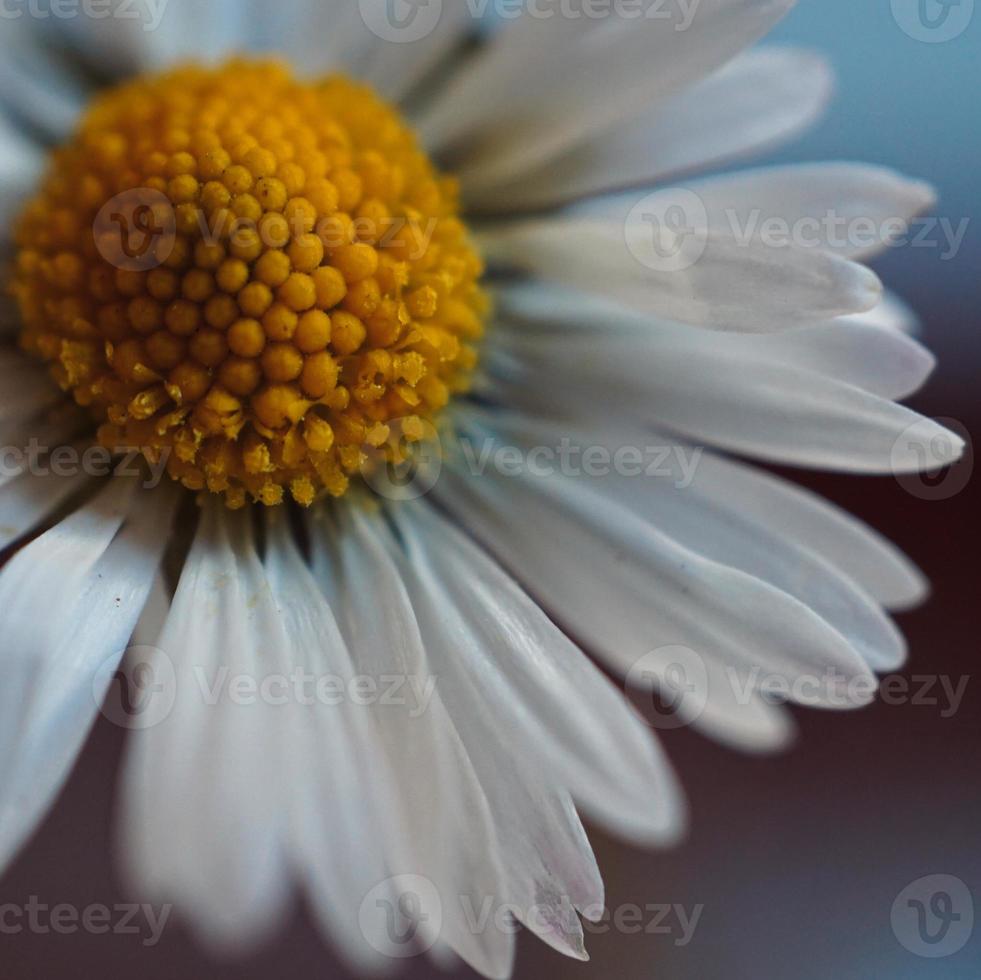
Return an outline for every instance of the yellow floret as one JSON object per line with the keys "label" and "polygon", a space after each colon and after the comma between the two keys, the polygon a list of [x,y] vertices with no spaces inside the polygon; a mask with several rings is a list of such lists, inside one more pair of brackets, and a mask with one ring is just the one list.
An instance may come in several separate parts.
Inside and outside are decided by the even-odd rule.
{"label": "yellow floret", "polygon": [[23,315],[22,346],[50,364],[54,379],[95,415],[105,447],[139,446],[149,460],[167,459],[168,473],[191,489],[221,493],[232,508],[253,500],[272,506],[289,497],[306,506],[324,494],[343,495],[370,449],[422,439],[432,418],[469,382],[487,305],[479,284],[483,266],[459,217],[456,184],[437,172],[398,113],[365,87],[340,76],[302,84],[280,63],[238,60],[216,68],[190,66],[135,80],[98,98],[69,142],[54,153],[48,175],[17,223],[13,291]]}

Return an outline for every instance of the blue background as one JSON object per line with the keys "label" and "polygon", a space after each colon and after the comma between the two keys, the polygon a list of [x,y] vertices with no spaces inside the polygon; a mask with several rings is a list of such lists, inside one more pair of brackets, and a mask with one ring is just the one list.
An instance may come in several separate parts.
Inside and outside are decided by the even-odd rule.
{"label": "blue background", "polygon": [[[927,321],[929,343],[947,352],[949,340],[977,351],[978,312],[981,307],[981,100],[981,5],[977,5],[969,28],[955,40],[932,44],[910,38],[894,19],[889,0],[803,0],[767,39],[816,48],[832,60],[840,87],[826,119],[816,129],[775,156],[775,160],[856,159],[888,165],[935,184],[941,196],[935,214],[951,219],[955,226],[966,217],[970,222],[963,246],[954,260],[942,261],[938,250],[900,248],[876,263],[876,269],[896,291],[911,300]],[[955,356],[943,369],[963,380],[977,376],[977,361]],[[944,320],[938,323],[937,310],[944,310]]]}

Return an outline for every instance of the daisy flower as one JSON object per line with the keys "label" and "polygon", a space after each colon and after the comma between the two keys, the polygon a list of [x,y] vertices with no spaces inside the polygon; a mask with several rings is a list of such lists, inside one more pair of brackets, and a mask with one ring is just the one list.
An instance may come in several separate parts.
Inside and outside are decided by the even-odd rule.
{"label": "daisy flower", "polygon": [[603,888],[581,817],[637,844],[668,844],[684,831],[684,801],[656,735],[601,669],[672,698],[675,719],[751,752],[782,747],[794,731],[785,700],[836,709],[868,702],[876,674],[903,663],[904,641],[886,612],[921,600],[925,581],[895,548],[844,512],[741,458],[860,473],[909,473],[948,463],[957,438],[898,404],[930,374],[932,357],[909,333],[912,317],[863,264],[933,199],[929,188],[877,167],[837,163],[682,177],[777,145],[817,119],[832,89],[826,63],[805,50],[756,46],[793,0],[701,0],[577,17],[541,4],[481,31],[467,3],[411,4],[396,17],[384,2],[146,2],[70,17],[5,16],[0,32],[0,204],[9,289],[0,355],[0,548],[0,867],[15,856],[56,797],[104,701],[130,730],[119,818],[121,868],[140,897],[174,903],[207,944],[236,951],[267,939],[302,894],[327,938],[361,972],[418,951],[501,978],[511,971],[517,921],[563,953],[585,959],[582,920],[603,910]]}

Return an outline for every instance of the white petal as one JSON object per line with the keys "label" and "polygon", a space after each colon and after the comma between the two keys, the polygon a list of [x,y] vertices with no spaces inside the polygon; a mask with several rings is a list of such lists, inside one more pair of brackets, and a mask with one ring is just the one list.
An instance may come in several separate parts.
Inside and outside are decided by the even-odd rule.
{"label": "white petal", "polygon": [[[676,664],[669,665],[668,671],[660,674],[646,667],[639,678],[636,668],[628,677],[631,686],[642,691],[656,691],[662,699],[666,693],[674,700],[676,713],[704,735],[722,744],[741,752],[770,754],[787,750],[796,739],[797,727],[791,713],[782,705],[766,697],[752,686],[749,678],[740,678],[718,661],[709,659],[700,663],[704,678],[696,670],[685,673],[682,690],[675,689],[671,671],[678,668]],[[686,667],[687,661],[683,659],[677,662]]]}
{"label": "white petal", "polygon": [[[794,484],[738,462],[708,452],[699,461],[699,475],[725,489],[733,505],[782,534],[799,539],[804,546],[840,568],[887,608],[906,608],[922,602],[928,590],[924,576],[892,544],[847,513]],[[516,319],[516,331],[523,334],[526,342],[552,337],[553,353],[561,350],[570,342],[564,337],[560,340],[555,331],[580,329],[595,334],[626,331],[632,334],[651,330],[648,321],[612,310],[609,306],[538,285],[498,290],[494,303],[508,319]],[[608,419],[613,430],[629,423],[637,408],[628,400],[620,412],[605,398],[601,415]],[[899,323],[890,311],[876,310],[865,319],[882,329]],[[545,414],[565,413],[575,417],[583,399],[545,407]],[[526,362],[526,352],[510,359],[511,371],[520,371]],[[510,393],[515,397],[530,386],[520,384]],[[509,405],[520,405],[520,396],[506,399]],[[591,410],[584,422],[599,421]],[[544,376],[539,374],[533,387],[541,385]],[[901,306],[895,317],[902,317]]]}
{"label": "white petal", "polygon": [[4,352],[0,362],[0,382],[2,389],[0,396],[0,423],[32,419],[38,416],[47,409],[63,400],[63,393],[55,386],[47,372],[40,366],[19,353],[11,355],[6,348],[0,348]]}
{"label": "white petal", "polygon": [[[684,190],[698,195],[707,212],[709,229],[744,241],[747,237],[782,248],[785,240],[800,248],[829,250],[847,258],[868,258],[883,250],[892,241],[910,237],[910,220],[936,203],[934,189],[922,182],[910,180],[887,168],[851,163],[817,163],[746,170],[686,183]],[[584,206],[589,214],[610,214],[604,201],[599,200]],[[622,204],[628,211],[637,195],[623,195]]]}
{"label": "white petal", "polygon": [[928,350],[899,330],[870,325],[860,317],[844,318],[760,337],[747,337],[748,346],[756,345],[761,359],[778,361],[833,378],[843,383],[853,385],[880,397],[893,400],[903,399],[920,389],[934,369],[937,361]]}
{"label": "white petal", "polygon": [[0,241],[6,241],[9,237],[12,223],[23,207],[43,166],[43,158],[38,146],[24,136],[0,107]]}
{"label": "white petal", "polygon": [[625,120],[593,137],[587,136],[546,165],[515,180],[482,186],[464,182],[465,199],[480,209],[548,205],[618,187],[660,181],[669,176],[708,167],[739,156],[757,153],[792,138],[815,122],[828,102],[833,85],[832,73],[823,58],[812,52],[792,48],[766,47],[745,52],[698,84]]}
{"label": "white petal", "polygon": [[755,729],[753,700],[734,696],[738,690],[753,694],[756,679],[776,676],[791,681],[832,673],[845,687],[818,691],[812,703],[841,707],[866,701],[875,687],[868,666],[843,638],[798,600],[747,574],[704,559],[673,541],[621,507],[596,495],[584,482],[560,478],[504,478],[488,469],[482,476],[467,475],[457,461],[435,489],[439,501],[510,567],[563,623],[616,669],[628,674],[648,652],[682,644],[707,665],[716,662],[710,674],[724,670],[733,684],[717,684],[705,691],[700,713],[730,727],[734,737]]}
{"label": "white petal", "polygon": [[392,512],[408,549],[408,565],[420,581],[429,604],[440,598],[431,618],[438,629],[450,631],[452,659],[433,665],[445,683],[455,680],[460,700],[474,693],[465,680],[476,686],[485,711],[490,711],[496,723],[527,746],[530,755],[542,757],[551,773],[591,815],[620,832],[654,842],[677,836],[684,820],[671,769],[643,724],[589,660],[484,552],[421,504],[405,504]]}
{"label": "white petal", "polygon": [[943,468],[960,455],[964,442],[958,435],[902,406],[794,363],[780,349],[772,360],[757,355],[766,345],[747,337],[721,338],[715,335],[665,326],[645,344],[626,332],[607,336],[579,331],[552,347],[535,340],[513,344],[521,352],[497,368],[491,360],[489,367],[497,373],[496,396],[507,406],[583,420],[595,417],[596,407],[684,434],[691,439],[766,460],[850,472],[901,474]]}
{"label": "white petal", "polygon": [[134,629],[132,642],[134,646],[153,646],[158,642],[170,611],[172,592],[167,585],[162,569],[155,577],[144,608]]}
{"label": "white petal", "polygon": [[[493,818],[507,890],[496,897],[496,907],[515,907],[514,915],[548,943],[565,954],[584,960],[583,930],[574,909],[594,907],[602,900],[602,888],[592,851],[566,792],[557,785],[551,770],[541,767],[529,751],[516,760],[511,749],[515,741],[529,744],[508,726],[505,703],[475,694],[479,672],[452,659],[459,645],[445,632],[444,619],[450,600],[436,584],[438,595],[429,592],[412,556],[400,562],[403,578],[413,597],[413,606],[426,648],[438,676],[440,693],[478,777]],[[375,537],[390,539],[378,520],[372,522]],[[503,738],[504,731],[511,731],[510,739]],[[432,601],[439,609],[433,617]]]}
{"label": "white petal", "polygon": [[792,4],[792,0],[705,0],[692,7],[687,25],[678,17],[612,17],[600,22],[590,18],[524,17],[498,33],[484,52],[444,88],[420,123],[425,143],[456,157],[456,169],[465,182],[469,177],[484,183],[536,167],[581,138],[581,134],[629,117],[656,98],[662,99],[701,78],[765,34]]}
{"label": "white petal", "polygon": [[729,504],[747,518],[768,525],[773,533],[799,541],[801,545],[841,570],[888,609],[903,609],[917,605],[925,599],[929,587],[922,573],[889,541],[848,513],[806,489],[759,469],[707,452],[699,462],[699,478],[723,491]]}
{"label": "white petal", "polygon": [[[419,875],[431,880],[442,901],[441,938],[474,968],[488,976],[507,976],[513,961],[513,937],[492,929],[474,931],[467,920],[465,900],[475,910],[506,893],[491,813],[465,749],[436,689],[428,708],[414,717],[403,705],[380,705],[376,714],[380,736],[389,760],[410,851],[407,865],[393,867],[393,873]],[[369,677],[398,676],[424,683],[433,676],[409,598],[393,561],[358,507],[341,507],[342,526],[336,536],[328,524],[311,527],[315,573],[335,609],[358,673]],[[424,934],[433,917],[419,922]],[[332,535],[328,546],[323,534]]]}
{"label": "white petal", "polygon": [[26,473],[0,487],[0,549],[5,548],[34,528],[67,500],[81,490],[92,479],[82,472],[69,476],[53,476],[39,477]]}
{"label": "white petal", "polygon": [[0,604],[5,611],[0,669],[3,675],[0,709],[0,868],[5,867],[59,792],[96,716],[115,666],[119,662],[148,595],[167,534],[176,496],[168,486],[153,494],[140,493],[134,483],[119,479],[109,484],[95,499],[17,553],[0,573]]}
{"label": "white petal", "polygon": [[62,43],[67,43],[92,65],[116,75],[128,75],[158,69],[183,60],[217,60],[246,48],[255,20],[253,5],[232,0],[210,0],[205,5],[189,0],[130,0],[110,17],[67,17],[44,26],[47,31],[59,30],[63,35]]}
{"label": "white petal", "polygon": [[884,295],[880,304],[868,312],[854,316],[848,319],[872,326],[893,330],[912,335],[918,335],[920,328],[918,317],[909,305],[899,297],[887,291]]}
{"label": "white petal", "polygon": [[[366,915],[358,925],[362,898],[390,876],[386,859],[399,852],[394,842],[398,803],[390,798],[391,776],[366,709],[346,697],[337,704],[320,702],[308,691],[301,694],[312,701],[304,704],[300,695],[288,695],[287,703],[277,708],[277,722],[285,737],[283,765],[288,773],[288,795],[284,803],[290,808],[290,855],[300,879],[309,891],[319,922],[358,972],[375,971],[386,964],[379,955],[386,921],[380,908],[374,922]],[[298,669],[311,678],[339,678],[350,685],[357,675],[333,615],[292,540],[285,515],[279,510],[267,516],[266,566],[269,585],[283,621],[288,647],[269,651],[268,673],[292,678]],[[377,934],[362,932],[373,925]]]}
{"label": "white petal", "polygon": [[466,3],[446,7],[432,31],[409,43],[392,43],[372,32],[368,25],[372,5],[383,19],[386,0],[293,0],[288,4],[270,4],[260,0],[210,0],[206,5],[194,0],[136,0],[127,6],[127,15],[105,19],[73,18],[61,24],[73,46],[80,49],[91,62],[123,75],[191,59],[213,62],[243,51],[284,56],[301,74],[321,76],[341,69],[367,81],[393,99],[404,94],[455,45],[473,21]]}
{"label": "white petal", "polygon": [[[528,284],[495,289],[495,307],[501,316],[489,340],[491,350],[508,352],[520,362],[532,355],[540,365],[546,358],[555,369],[555,357],[564,358],[565,333],[573,332],[568,344],[573,352],[587,333],[592,342],[610,350],[606,361],[628,358],[631,369],[638,365],[653,373],[662,367],[661,355],[674,344],[683,344],[694,358],[699,350],[710,350],[731,358],[734,366],[748,358],[759,363],[784,364],[828,376],[886,398],[900,399],[918,390],[935,367],[935,359],[923,346],[903,335],[899,322],[902,308],[892,303],[867,315],[839,318],[766,335],[704,336],[673,323],[640,314],[573,292]],[[580,364],[580,358],[574,355],[569,360]]]}
{"label": "white petal", "polygon": [[[478,237],[488,258],[494,264],[602,296],[641,312],[714,329],[764,332],[873,308],[879,301],[882,288],[876,276],[866,268],[827,253],[793,247],[775,249],[756,241],[741,241],[728,234],[698,230],[688,240],[693,251],[685,257],[669,228],[646,228],[633,221],[568,216],[486,228]],[[659,264],[653,248],[668,248],[670,256],[683,256],[681,266]],[[674,191],[666,191],[656,196],[672,203]],[[650,241],[654,230],[672,240]]]}
{"label": "white petal", "polygon": [[[754,575],[799,599],[843,635],[875,671],[894,670],[904,663],[906,650],[902,635],[874,601],[850,578],[783,530],[776,532],[768,522],[731,504],[725,482],[713,478],[717,471],[703,469],[704,450],[627,425],[604,431],[599,425],[578,431],[532,419],[499,414],[486,416],[486,423],[510,445],[520,446],[527,452],[534,446],[557,447],[565,440],[581,450],[602,446],[613,460],[624,446],[643,452],[645,470],[637,473],[613,469],[589,480],[596,492],[627,507],[681,544],[707,558]],[[651,474],[645,469],[656,461],[656,470]]]}
{"label": "white petal", "polygon": [[0,37],[0,106],[4,106],[9,114],[45,137],[57,141],[65,139],[70,133],[83,109],[88,93],[88,86],[65,66],[40,40],[39,22],[25,15],[14,19],[5,18]]}
{"label": "white petal", "polygon": [[[370,55],[359,74],[390,99],[401,100],[411,93],[416,86],[452,56],[453,50],[464,43],[466,36],[476,25],[468,3],[444,3],[436,26],[421,38],[393,43],[374,41]],[[377,8],[388,10],[388,0],[372,0]]]}
{"label": "white petal", "polygon": [[[63,447],[72,450],[81,464],[84,458],[92,443],[81,435],[91,431],[91,420],[74,406],[62,403],[54,405],[28,417],[0,421],[0,487],[28,472],[42,477],[51,472],[51,452]],[[6,379],[0,369],[0,387]],[[64,468],[56,468],[56,472],[65,472]]]}
{"label": "white petal", "polygon": [[242,514],[230,516],[220,502],[208,500],[158,645],[161,660],[168,657],[174,669],[174,701],[171,713],[151,727],[132,732],[126,761],[123,828],[127,871],[137,894],[180,903],[189,923],[203,940],[220,950],[247,948],[266,939],[283,918],[287,894],[286,865],[281,849],[284,821],[280,735],[272,722],[272,708],[260,698],[253,703],[238,702],[219,686],[237,677],[262,678],[265,651],[285,647],[286,639]]}

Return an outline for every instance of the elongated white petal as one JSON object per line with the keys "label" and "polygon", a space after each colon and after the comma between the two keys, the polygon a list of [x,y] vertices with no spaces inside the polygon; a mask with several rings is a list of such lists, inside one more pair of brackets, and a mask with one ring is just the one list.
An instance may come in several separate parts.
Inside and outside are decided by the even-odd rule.
{"label": "elongated white petal", "polygon": [[785,528],[778,534],[759,516],[748,516],[729,501],[725,482],[708,478],[702,467],[705,450],[627,424],[605,431],[599,426],[578,430],[525,417],[495,415],[486,417],[486,424],[507,442],[529,452],[534,446],[557,447],[564,442],[584,453],[602,447],[611,461],[623,457],[625,447],[639,452],[643,467],[628,470],[615,467],[587,479],[598,494],[617,501],[684,546],[705,557],[753,575],[798,598],[844,636],[874,670],[896,670],[906,658],[902,634],[863,589],[840,570],[796,540]]}
{"label": "elongated white petal", "polygon": [[[550,768],[542,766],[531,751],[515,761],[511,748],[518,733],[505,739],[504,702],[497,698],[475,696],[481,672],[454,660],[452,654],[460,645],[445,632],[446,605],[451,601],[436,582],[434,593],[423,583],[417,560],[411,554],[400,564],[401,574],[412,596],[414,613],[434,669],[438,671],[441,695],[486,797],[499,843],[505,892],[495,897],[495,915],[511,906],[516,917],[557,950],[576,958],[585,959],[582,928],[575,910],[593,908],[602,898],[602,889],[592,852],[568,795]],[[487,928],[501,928],[486,908],[480,916],[487,920]],[[378,521],[372,522],[375,535],[384,539],[387,534]],[[656,819],[645,821],[645,829],[649,829]],[[435,619],[433,603],[439,608]]]}
{"label": "elongated white petal", "polygon": [[[213,0],[206,4],[197,4],[190,0],[130,0],[111,16],[65,18],[45,26],[46,30],[62,32],[62,43],[68,43],[89,63],[106,72],[120,76],[160,69],[181,60],[213,61],[248,48],[259,10],[258,5],[234,0]],[[193,22],[193,31],[187,28]]]}
{"label": "elongated white petal", "polygon": [[[0,657],[3,682],[0,698],[0,866],[4,868],[51,804],[82,747],[148,595],[167,534],[176,496],[168,486],[155,494],[139,494],[134,483],[116,479],[92,501],[20,551],[0,573],[0,601],[5,612]],[[51,603],[56,594],[66,598],[62,603]]]}
{"label": "elongated white petal", "polygon": [[[411,94],[415,87],[444,62],[450,59],[455,49],[463,44],[468,34],[477,27],[470,5],[466,3],[443,3],[435,26],[416,37],[417,32],[395,44],[373,38],[374,42],[360,76],[369,80],[374,87],[391,99],[400,100]],[[386,23],[391,9],[387,0],[371,0],[375,6],[375,26]],[[424,17],[427,12],[424,8],[418,16]]]}
{"label": "elongated white petal", "polygon": [[0,36],[0,105],[7,115],[30,127],[32,131],[52,140],[62,140],[69,135],[85,104],[89,86],[66,68],[40,40],[39,21],[25,15],[14,18],[5,18]]}
{"label": "elongated white petal", "polygon": [[272,721],[272,707],[261,699],[235,699],[227,687],[240,678],[262,679],[265,650],[285,647],[287,641],[242,515],[230,516],[219,501],[207,501],[163,631],[157,643],[157,676],[166,676],[165,663],[171,664],[173,708],[153,726],[131,733],[125,773],[126,785],[123,827],[128,873],[138,894],[179,903],[189,923],[204,941],[219,948],[246,948],[265,939],[282,919],[287,895],[286,866],[281,846],[283,835],[281,737]]}
{"label": "elongated white petal", "polygon": [[[734,368],[748,360],[814,371],[888,399],[903,398],[919,389],[935,366],[935,358],[924,347],[904,334],[898,323],[901,307],[850,317],[844,317],[765,335],[706,336],[662,319],[640,314],[566,290],[547,289],[526,284],[499,288],[495,293],[500,320],[490,339],[491,349],[510,353],[521,362],[530,354],[538,365],[556,354],[562,358],[567,339],[556,335],[570,333],[569,347],[572,352],[584,342],[582,334],[587,334],[597,346],[609,348],[608,356],[597,365],[610,364],[615,372],[627,357],[631,370],[642,369],[654,374],[665,367],[660,355],[681,344],[697,359],[699,351],[708,350],[731,359]],[[574,352],[569,358],[575,365],[583,362]]]}
{"label": "elongated white petal", "polygon": [[749,349],[756,345],[761,360],[774,360],[836,379],[840,382],[858,387],[874,395],[892,400],[905,398],[920,389],[932,372],[937,360],[926,348],[898,330],[872,325],[858,317],[845,318],[761,337],[746,338]]}
{"label": "elongated white petal", "polygon": [[[916,232],[911,230],[912,218],[933,206],[937,198],[933,189],[921,181],[910,180],[887,168],[863,164],[838,162],[768,167],[707,177],[658,192],[659,207],[666,212],[672,199],[692,212],[691,194],[699,201],[699,218],[705,222],[708,230],[746,244],[751,242],[777,250],[790,247],[829,251],[848,258],[869,258],[892,244],[908,243]],[[637,200],[636,191],[588,201],[576,207],[576,214],[623,221]]]}
{"label": "elongated white petal", "polygon": [[21,355],[10,357],[5,348],[0,373],[0,382],[3,386],[3,396],[0,400],[0,422],[20,421],[37,417],[46,409],[59,402],[63,398],[61,393],[44,370]]}
{"label": "elongated white petal", "polygon": [[816,121],[826,105],[833,87],[832,74],[825,60],[815,53],[792,48],[765,47],[747,51],[702,81],[609,128],[602,128],[598,134],[583,133],[580,141],[544,165],[515,179],[491,182],[486,188],[472,182],[479,177],[479,165],[463,187],[467,201],[480,209],[497,210],[548,205],[620,187],[658,182],[669,176],[706,168],[730,159],[760,152],[795,136]]}
{"label": "elongated white petal", "polygon": [[402,11],[387,0],[295,0],[287,6],[272,5],[260,0],[248,0],[245,7],[246,39],[243,43],[251,49],[285,54],[298,71],[317,78],[333,71],[343,71],[367,82],[389,99],[401,100],[460,43],[475,21],[468,3],[423,4],[414,12],[407,6],[408,19],[403,23]]}
{"label": "elongated white petal", "polygon": [[871,310],[847,319],[859,322],[865,325],[878,327],[897,331],[915,336],[919,331],[920,326],[918,316],[907,303],[896,295],[887,291],[884,295],[880,304]]}
{"label": "elongated white petal", "polygon": [[699,477],[708,485],[720,488],[730,506],[748,519],[767,525],[773,534],[794,540],[835,567],[839,568],[886,608],[903,609],[920,604],[928,593],[928,584],[922,573],[895,545],[847,512],[802,487],[764,471],[712,453],[707,453],[699,460]]}
{"label": "elongated white petal", "polygon": [[[661,226],[646,228],[634,221],[569,216],[495,226],[478,236],[491,263],[562,285],[578,288],[644,313],[719,330],[765,332],[873,308],[879,301],[882,288],[876,276],[865,267],[827,253],[794,247],[771,248],[756,240],[740,241],[731,235],[694,226],[687,256],[677,250],[673,232]],[[683,255],[682,265],[660,262],[659,254]]]}
{"label": "elongated white petal", "polygon": [[79,469],[85,469],[85,462],[92,460],[92,455],[85,456],[90,447],[86,440],[78,438],[81,433],[91,428],[91,422],[71,406],[57,405],[33,416],[0,422],[0,488],[28,473],[40,479],[53,474],[62,475],[76,467],[66,464],[67,457],[60,454],[52,462],[52,453],[58,450],[71,452],[72,465],[77,460]]}
{"label": "elongated white petal", "polygon": [[385,0],[294,0],[283,6],[256,0],[210,0],[206,5],[193,0],[135,0],[126,6],[126,15],[101,18],[75,17],[57,25],[88,61],[122,75],[166,66],[182,60],[218,60],[239,52],[264,53],[286,57],[300,73],[316,76],[343,70],[368,81],[390,98],[400,98],[446,54],[474,22],[467,4],[446,5],[430,29],[410,38],[391,17]]}
{"label": "elongated white petal", "polygon": [[24,136],[0,106],[0,243],[9,240],[12,223],[24,205],[43,164],[43,160],[39,147]]}
{"label": "elongated white petal", "polygon": [[[774,527],[775,532],[800,540],[805,547],[839,567],[888,608],[906,608],[921,602],[928,588],[923,576],[893,545],[847,513],[789,482],[707,452],[699,462],[699,472],[710,482],[722,488],[740,511]],[[495,302],[508,323],[513,319],[525,345],[539,339],[551,345],[550,356],[561,356],[569,338],[556,336],[554,331],[599,333],[612,342],[616,333],[626,332],[632,336],[651,334],[651,322],[581,294],[531,284],[498,289]],[[887,298],[887,302],[864,316],[832,321],[831,326],[854,323],[887,329],[905,329],[912,321],[908,309],[895,298]],[[601,404],[611,426],[619,427],[627,424],[638,406],[628,398],[618,412],[607,393]],[[585,401],[580,397],[566,400],[560,397],[543,409],[573,416]],[[539,372],[532,383],[514,388],[515,404],[542,385],[548,375]],[[928,364],[918,352],[910,361],[921,364],[905,375],[908,382]],[[853,365],[853,370],[869,372],[863,379],[866,384],[878,370],[874,365]],[[527,366],[528,349],[522,349],[520,357],[511,360],[519,371]],[[904,372],[889,377],[888,384],[900,390]],[[635,349],[626,360],[618,360],[618,368],[634,362],[639,356]],[[590,407],[586,422],[597,422],[597,413]],[[651,377],[664,372],[661,364]]]}
{"label": "elongated white petal", "polygon": [[151,646],[157,643],[163,631],[171,606],[171,591],[167,585],[162,569],[155,577],[146,602],[134,629],[132,641],[134,646]]}
{"label": "elongated white petal", "polygon": [[67,476],[48,475],[41,477],[25,473],[0,486],[0,549],[5,548],[32,530],[70,498],[81,491],[92,479],[85,474],[80,472]]}
{"label": "elongated white petal", "polygon": [[406,504],[393,512],[409,549],[409,568],[421,581],[424,597],[431,604],[438,595],[441,603],[429,611],[434,623],[452,637],[453,659],[439,665],[440,676],[455,678],[461,699],[477,691],[499,724],[533,748],[533,754],[542,757],[558,779],[592,815],[622,832],[655,840],[677,835],[683,819],[670,768],[642,723],[594,666],[490,558],[423,505]]}
{"label": "elongated white petal", "polygon": [[[424,909],[418,926],[424,936],[433,922],[441,921],[440,937],[475,969],[492,978],[509,974],[513,958],[513,937],[493,929],[473,930],[466,913],[506,894],[492,817],[471,762],[436,688],[426,710],[415,715],[403,705],[380,705],[376,715],[380,737],[389,760],[410,850],[405,865],[393,867],[393,873],[420,876],[431,881],[442,903],[439,919]],[[358,673],[371,677],[395,675],[424,684],[433,675],[410,601],[394,563],[363,514],[341,507],[342,525],[328,547],[323,538],[329,527],[312,528],[315,573],[335,608]]]}
{"label": "elongated white petal", "polygon": [[868,666],[840,635],[798,600],[743,572],[701,558],[613,502],[600,498],[581,481],[566,481],[559,477],[510,479],[489,471],[480,476],[470,475],[457,463],[435,488],[440,501],[509,566],[570,630],[618,670],[628,673],[651,651],[682,644],[698,659],[719,665],[748,697],[734,697],[734,689],[721,684],[706,692],[702,712],[741,716],[740,723],[733,722],[734,737],[750,723],[754,679],[775,675],[790,682],[830,672],[846,689],[818,690],[813,703],[839,707],[868,700],[874,686]]}
{"label": "elongated white petal", "polygon": [[705,76],[766,33],[792,5],[792,0],[704,0],[691,8],[687,24],[677,17],[610,17],[600,23],[590,18],[536,18],[527,16],[501,31],[479,58],[440,92],[420,124],[427,144],[455,154],[461,176],[485,183],[536,167],[580,139],[582,133],[628,118],[655,99],[662,99]]}
{"label": "elongated white petal", "polygon": [[380,954],[387,922],[382,905],[371,906],[359,921],[362,899],[391,875],[387,859],[406,849],[396,842],[398,807],[389,790],[392,778],[367,709],[344,696],[336,703],[325,703],[317,697],[324,679],[339,678],[349,692],[357,676],[347,648],[328,605],[292,539],[285,515],[278,511],[269,516],[266,561],[269,586],[283,622],[289,646],[268,651],[270,674],[296,679],[298,670],[313,680],[309,689],[295,688],[277,708],[277,727],[282,731],[285,751],[282,761],[289,782],[285,803],[290,812],[288,847],[291,863],[310,895],[320,923],[354,967],[360,971],[377,970],[386,964]]}
{"label": "elongated white petal", "polygon": [[964,443],[958,435],[894,402],[811,370],[784,357],[765,359],[754,355],[753,343],[722,342],[720,338],[677,329],[663,332],[647,349],[628,338],[598,339],[598,335],[576,335],[548,354],[546,372],[532,353],[535,344],[524,345],[521,356],[501,365],[499,385],[507,404],[587,421],[594,414],[593,406],[676,431],[694,440],[770,461],[853,472],[900,474],[942,468],[960,456]]}

